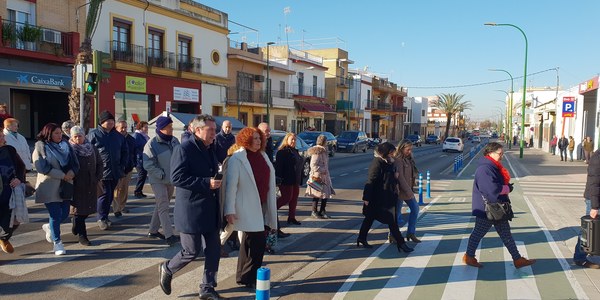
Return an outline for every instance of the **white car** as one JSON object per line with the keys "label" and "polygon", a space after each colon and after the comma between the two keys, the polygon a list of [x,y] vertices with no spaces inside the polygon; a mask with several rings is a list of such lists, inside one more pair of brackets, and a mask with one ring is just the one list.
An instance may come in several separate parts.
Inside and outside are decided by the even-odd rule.
{"label": "white car", "polygon": [[472,143],[481,143],[481,139],[480,136],[474,136],[472,139]]}
{"label": "white car", "polygon": [[455,137],[449,137],[444,140],[442,147],[442,151],[445,152],[453,151],[460,152],[462,153],[464,148],[464,143],[463,143],[461,138]]}

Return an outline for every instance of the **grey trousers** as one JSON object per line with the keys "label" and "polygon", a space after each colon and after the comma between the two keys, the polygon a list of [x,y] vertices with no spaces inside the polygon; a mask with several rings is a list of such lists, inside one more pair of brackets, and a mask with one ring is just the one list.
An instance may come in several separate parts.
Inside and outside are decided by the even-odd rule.
{"label": "grey trousers", "polygon": [[153,183],[151,187],[155,195],[155,199],[156,203],[154,211],[151,220],[149,228],[149,233],[157,233],[161,224],[163,229],[163,233],[166,238],[168,238],[173,235],[173,227],[169,212],[170,207],[169,206],[174,190],[174,186],[169,184],[165,184]]}

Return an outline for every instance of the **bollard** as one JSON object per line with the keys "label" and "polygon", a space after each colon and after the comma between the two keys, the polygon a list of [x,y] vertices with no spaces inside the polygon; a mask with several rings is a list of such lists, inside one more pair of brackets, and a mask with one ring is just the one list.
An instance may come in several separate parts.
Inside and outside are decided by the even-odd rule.
{"label": "bollard", "polygon": [[453,172],[456,173],[457,171],[457,158],[455,157],[454,161]]}
{"label": "bollard", "polygon": [[[429,200],[431,197],[431,191],[430,176],[430,172],[428,169],[426,174],[427,178],[427,196],[426,196]],[[420,203],[418,204],[422,204],[424,203]]]}
{"label": "bollard", "polygon": [[270,269],[265,267],[262,267],[257,270],[256,293],[256,300],[269,300],[270,298]]}
{"label": "bollard", "polygon": [[419,173],[418,184],[419,188],[418,193],[419,191],[419,202],[420,204],[423,203],[423,178],[422,173]]}

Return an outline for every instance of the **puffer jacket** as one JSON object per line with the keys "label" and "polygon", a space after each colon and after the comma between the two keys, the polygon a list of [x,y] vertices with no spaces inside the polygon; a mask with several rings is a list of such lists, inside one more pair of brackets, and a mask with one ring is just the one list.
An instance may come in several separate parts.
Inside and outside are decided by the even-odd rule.
{"label": "puffer jacket", "polygon": [[335,195],[335,192],[333,188],[329,172],[328,161],[328,152],[326,148],[322,146],[317,145],[308,149],[308,153],[311,157],[310,164],[310,171],[309,178],[318,178],[323,185],[323,190],[319,191],[312,188],[308,184],[305,193],[305,195],[310,197],[322,199],[326,199],[331,198],[332,195]]}
{"label": "puffer jacket", "polygon": [[128,161],[129,157],[128,152],[128,147],[124,136],[119,133],[113,128],[110,132],[106,132],[100,125],[96,128],[89,131],[87,138],[98,150],[102,159],[104,168],[102,180],[118,180],[125,176],[125,169],[128,165]]}
{"label": "puffer jacket", "polygon": [[171,184],[171,170],[170,166],[171,158],[174,148],[180,145],[179,140],[173,136],[170,142],[161,138],[157,135],[145,144],[143,152],[143,167],[148,173],[148,181],[150,184],[154,183]]}

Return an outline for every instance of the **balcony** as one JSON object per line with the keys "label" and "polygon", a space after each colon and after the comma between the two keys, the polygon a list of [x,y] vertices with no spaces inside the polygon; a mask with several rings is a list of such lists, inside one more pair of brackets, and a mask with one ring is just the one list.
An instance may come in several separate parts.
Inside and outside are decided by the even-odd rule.
{"label": "balcony", "polygon": [[52,61],[58,61],[68,63],[73,63],[73,60],[79,48],[79,34],[75,32],[63,32],[48,28],[39,26],[5,20],[1,20],[2,44],[0,53]]}
{"label": "balcony", "polygon": [[[227,103],[229,104],[248,103],[265,104],[267,103],[266,99],[267,99],[266,91],[247,90],[238,88],[239,87],[227,87]],[[273,97],[273,93],[271,96]]]}
{"label": "balcony", "polygon": [[352,88],[353,84],[353,80],[351,78],[345,77],[337,77],[336,80],[337,86],[340,87]]}
{"label": "balcony", "polygon": [[201,59],[187,56],[179,56],[175,53],[152,48],[145,48],[142,46],[115,41],[109,42],[111,56],[114,61],[124,62],[168,69],[201,74]]}
{"label": "balcony", "polygon": [[292,94],[298,96],[304,96],[320,98],[325,98],[325,91],[323,88],[313,87],[315,86],[299,85],[297,84],[292,86]]}
{"label": "balcony", "polygon": [[348,100],[337,100],[336,103],[336,111],[339,112],[353,111],[354,109],[353,105],[354,103],[352,101]]}

